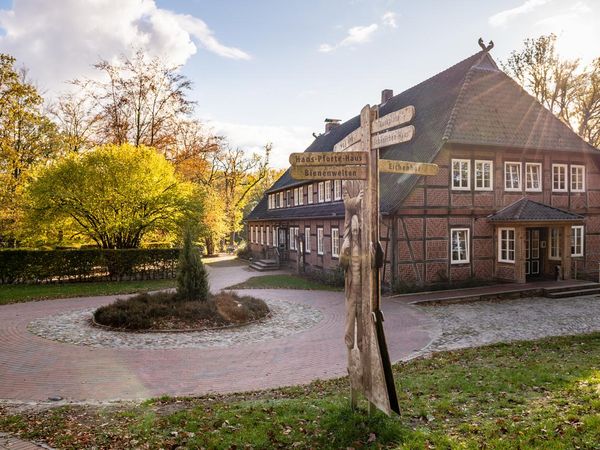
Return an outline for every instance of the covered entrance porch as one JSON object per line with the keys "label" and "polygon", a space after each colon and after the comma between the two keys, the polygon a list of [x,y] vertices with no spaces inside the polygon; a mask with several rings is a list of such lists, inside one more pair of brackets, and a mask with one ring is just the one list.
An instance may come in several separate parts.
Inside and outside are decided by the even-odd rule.
{"label": "covered entrance porch", "polygon": [[495,275],[497,279],[522,283],[530,280],[549,279],[568,280],[572,278],[571,265],[574,242],[573,230],[583,224],[583,216],[523,198],[487,218],[495,227]]}

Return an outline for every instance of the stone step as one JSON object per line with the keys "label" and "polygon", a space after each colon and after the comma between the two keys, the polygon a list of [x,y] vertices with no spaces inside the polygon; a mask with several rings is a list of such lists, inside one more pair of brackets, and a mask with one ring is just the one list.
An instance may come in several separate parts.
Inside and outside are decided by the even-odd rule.
{"label": "stone step", "polygon": [[256,260],[251,263],[249,267],[252,269],[259,271],[264,271],[277,270],[279,269],[279,265],[278,265],[276,260]]}
{"label": "stone step", "polygon": [[600,287],[593,287],[589,288],[574,290],[569,290],[554,292],[546,292],[546,297],[555,299],[589,295],[600,294]]}
{"label": "stone step", "polygon": [[544,289],[546,293],[566,292],[569,291],[586,289],[590,288],[599,287],[600,289],[600,283],[590,282],[588,283],[581,283],[568,286],[564,286],[548,287]]}

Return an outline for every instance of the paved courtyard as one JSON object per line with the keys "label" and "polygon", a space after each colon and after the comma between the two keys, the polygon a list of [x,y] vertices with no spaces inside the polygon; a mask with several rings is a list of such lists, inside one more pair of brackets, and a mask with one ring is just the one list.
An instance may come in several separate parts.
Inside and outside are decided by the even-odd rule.
{"label": "paved courtyard", "polygon": [[[91,328],[86,319],[94,308],[114,301],[114,296],[53,300],[0,306],[0,395],[0,399],[16,401],[42,401],[57,395],[69,401],[89,402],[145,398],[163,395],[187,395],[230,392],[272,388],[345,375],[346,360],[343,339],[344,300],[341,292],[282,290],[249,290],[243,292],[263,299],[273,307],[273,317],[262,322],[217,334],[210,332],[168,334],[164,333],[127,335]],[[407,359],[433,351],[481,345],[503,341],[540,338],[545,336],[583,333],[600,330],[600,298],[591,296],[560,300],[540,298],[430,306],[414,306],[401,299],[384,299],[385,329],[392,361]],[[209,266],[213,291],[258,275],[242,266]]]}
{"label": "paved courtyard", "polygon": [[[42,335],[38,324],[56,324],[55,316],[69,317],[114,301],[115,296],[65,299],[0,306],[0,392],[0,399],[19,401],[42,401],[56,395],[72,401],[106,401],[120,399],[138,399],[164,395],[186,395],[254,390],[306,383],[319,378],[324,379],[344,375],[346,364],[343,336],[344,298],[341,292],[278,290],[249,290],[244,293],[265,299],[268,303],[287,308],[296,315],[294,327],[278,324],[282,316],[275,315],[271,322],[278,331],[269,330],[266,322],[256,325],[263,328],[265,336],[260,340],[252,330],[239,329],[226,332],[231,342],[208,342],[207,333],[176,333],[168,339],[181,339],[181,345],[171,342],[161,347],[156,345],[156,337],[137,333],[138,343],[135,347],[119,344],[116,337],[111,345],[109,336],[103,343],[67,342],[33,334],[32,329]],[[390,304],[384,307],[391,357],[395,360],[407,358],[428,344],[434,336],[429,318],[410,305]],[[216,290],[258,274],[241,267],[209,267],[211,287]],[[89,328],[90,333],[98,333],[97,329]],[[188,345],[195,339],[195,345]]]}

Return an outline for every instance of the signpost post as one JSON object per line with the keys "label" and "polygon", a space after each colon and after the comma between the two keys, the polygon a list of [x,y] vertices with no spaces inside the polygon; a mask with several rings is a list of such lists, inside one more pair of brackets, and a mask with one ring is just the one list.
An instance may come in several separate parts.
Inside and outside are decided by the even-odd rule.
{"label": "signpost post", "polygon": [[415,107],[409,106],[379,118],[377,108],[366,105],[361,111],[359,128],[348,135],[334,146],[333,152],[313,152],[295,153],[290,156],[292,178],[300,180],[314,180],[343,179],[342,196],[345,207],[345,218],[343,240],[340,251],[340,264],[345,271],[346,319],[344,338],[348,351],[348,369],[352,392],[352,405],[356,407],[358,391],[369,400],[369,412],[375,406],[390,416],[392,412],[400,413],[383,326],[383,315],[380,309],[381,288],[380,283],[384,257],[379,240],[380,213],[379,208],[379,173],[434,175],[439,171],[437,165],[427,163],[379,159],[378,154],[380,148],[409,141],[414,137],[415,129],[412,125],[399,127],[411,121],[415,114]]}

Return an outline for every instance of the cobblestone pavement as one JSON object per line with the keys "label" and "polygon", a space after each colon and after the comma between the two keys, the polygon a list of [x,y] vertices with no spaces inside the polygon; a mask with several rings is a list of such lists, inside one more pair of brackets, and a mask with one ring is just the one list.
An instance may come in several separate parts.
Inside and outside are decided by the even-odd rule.
{"label": "cobblestone pavement", "polygon": [[438,322],[442,332],[424,351],[438,351],[485,345],[500,342],[508,342],[518,340],[532,340],[549,336],[572,335],[600,331],[600,296],[590,296],[560,299],[551,299],[538,297],[511,300],[487,301],[460,304],[417,306],[420,311],[431,316]]}
{"label": "cobblestone pavement", "polygon": [[154,333],[129,333],[105,330],[91,325],[90,320],[95,308],[73,311],[37,319],[29,323],[27,328],[31,333],[44,338],[60,342],[99,348],[162,349],[228,347],[232,345],[253,343],[280,338],[309,329],[319,322],[324,317],[319,310],[307,305],[278,300],[266,300],[271,312],[270,317],[249,325],[218,330],[209,330],[196,332]]}
{"label": "cobblestone pavement", "polygon": [[[341,292],[278,290],[244,290],[245,294],[261,298],[272,304],[290,305],[297,310],[319,311],[321,319],[304,328],[260,342],[236,342],[226,347],[186,348],[101,348],[54,341],[33,334],[27,328],[30,323],[39,319],[91,309],[114,301],[115,296],[63,299],[0,306],[0,399],[15,401],[43,401],[52,396],[59,396],[69,401],[89,401],[130,400],[166,395],[193,395],[245,391],[308,383],[316,379],[325,379],[344,375],[346,371],[346,354],[343,342],[344,298]],[[435,324],[415,307],[384,301],[385,327],[391,358],[395,361],[408,358],[427,345],[437,334]],[[240,267],[208,267],[213,291],[259,274]]]}

